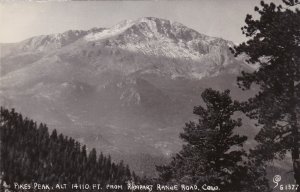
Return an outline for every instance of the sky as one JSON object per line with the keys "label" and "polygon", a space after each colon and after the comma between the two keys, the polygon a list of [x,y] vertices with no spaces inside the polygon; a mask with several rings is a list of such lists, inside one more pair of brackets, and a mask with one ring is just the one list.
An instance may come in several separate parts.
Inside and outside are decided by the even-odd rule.
{"label": "sky", "polygon": [[[5,43],[18,42],[33,36],[58,33],[73,29],[87,30],[94,27],[110,27],[126,19],[137,19],[143,17],[149,16],[167,19],[179,22],[199,32],[210,36],[219,37],[238,43],[245,41],[247,39],[243,36],[240,28],[244,25],[246,14],[254,14],[254,6],[259,4],[260,0],[164,0],[142,1],[68,1],[34,1],[0,0],[0,42]],[[281,2],[278,0],[271,0],[274,2]]]}

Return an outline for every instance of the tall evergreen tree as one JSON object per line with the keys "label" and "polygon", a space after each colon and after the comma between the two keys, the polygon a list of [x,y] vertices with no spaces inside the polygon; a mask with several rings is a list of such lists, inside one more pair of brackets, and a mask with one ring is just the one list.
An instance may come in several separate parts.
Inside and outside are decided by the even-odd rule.
{"label": "tall evergreen tree", "polygon": [[239,103],[232,100],[229,94],[229,89],[221,93],[211,89],[207,89],[202,94],[202,99],[204,100],[206,107],[198,106],[194,108],[194,113],[199,118],[198,122],[190,122],[185,124],[184,131],[180,136],[185,142],[181,151],[173,157],[172,161],[169,165],[158,167],[162,180],[169,182],[173,180],[181,183],[184,182],[190,184],[198,184],[208,183],[212,185],[216,185],[220,187],[221,191],[241,192],[242,191],[268,191],[268,186],[266,181],[256,170],[248,169],[248,165],[252,163],[246,159],[247,155],[242,147],[247,137],[238,135],[234,133],[234,129],[242,126],[241,119],[234,120],[232,117],[239,108]]}
{"label": "tall evergreen tree", "polygon": [[257,119],[262,128],[256,137],[256,139],[260,144],[257,149],[260,154],[265,154],[260,157],[265,160],[282,159],[287,153],[291,152],[293,164],[294,176],[296,183],[300,185],[300,155],[299,151],[300,141],[300,119],[300,41],[300,17],[299,4],[298,0],[283,0],[283,5],[276,5],[273,3],[268,4],[261,1],[261,8],[255,7],[255,11],[259,14],[259,18],[255,19],[250,15],[246,15],[246,26],[242,27],[243,32],[250,40],[241,44],[233,49],[235,55],[245,54],[250,58],[246,61],[251,64],[258,64],[259,68],[252,73],[243,73],[238,79],[239,86],[244,89],[249,89],[252,84],[258,84],[260,88],[259,92],[255,97],[250,99],[245,109],[251,118]]}

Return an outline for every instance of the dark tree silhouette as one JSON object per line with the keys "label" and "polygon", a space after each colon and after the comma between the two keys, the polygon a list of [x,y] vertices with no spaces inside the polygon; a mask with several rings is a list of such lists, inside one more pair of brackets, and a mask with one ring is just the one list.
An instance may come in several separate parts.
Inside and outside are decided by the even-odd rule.
{"label": "dark tree silhouette", "polygon": [[206,107],[198,106],[194,108],[194,113],[199,118],[199,122],[190,122],[185,124],[184,131],[180,136],[185,142],[181,151],[173,157],[173,159],[169,165],[157,167],[160,174],[160,178],[165,182],[175,182],[202,185],[204,183],[219,186],[222,191],[240,192],[243,191],[268,191],[268,186],[267,181],[264,177],[265,171],[262,167],[257,167],[253,168],[254,163],[247,159],[247,154],[242,147],[247,138],[246,136],[241,136],[234,133],[234,129],[242,126],[241,119],[236,120],[232,118],[234,114],[240,107],[238,102],[232,100],[229,94],[229,89],[223,92],[219,92],[211,89],[206,89],[202,94],[202,98],[205,103]]}
{"label": "dark tree silhouette", "polygon": [[249,89],[253,83],[260,86],[260,91],[255,97],[250,99],[246,104],[245,110],[251,118],[257,119],[259,124],[263,126],[261,130],[255,138],[260,144],[257,148],[257,156],[264,160],[283,159],[287,153],[291,152],[293,164],[294,176],[296,183],[300,185],[300,157],[299,153],[300,139],[299,115],[300,109],[300,17],[299,4],[298,0],[283,0],[284,5],[277,6],[273,3],[267,4],[261,1],[261,8],[255,7],[255,11],[261,16],[257,19],[253,19],[251,15],[247,15],[246,20],[246,26],[242,27],[243,33],[250,39],[246,42],[241,44],[233,49],[234,55],[246,54],[248,58],[247,62],[251,64],[259,64],[259,68],[252,73],[243,73],[238,79],[239,86],[244,89]]}

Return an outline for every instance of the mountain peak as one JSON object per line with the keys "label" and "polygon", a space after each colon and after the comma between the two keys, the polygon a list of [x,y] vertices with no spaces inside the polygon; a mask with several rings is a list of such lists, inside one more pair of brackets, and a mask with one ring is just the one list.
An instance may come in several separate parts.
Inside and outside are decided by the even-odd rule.
{"label": "mountain peak", "polygon": [[218,47],[223,47],[228,48],[228,42],[220,38],[211,37],[202,34],[180,23],[170,21],[170,20],[153,17],[144,17],[134,20],[125,20],[117,24],[112,27],[96,33],[90,33],[83,38],[87,41],[95,41],[100,43],[102,42],[105,46],[121,48],[129,51],[138,52],[148,55],[163,56],[174,58],[179,58],[197,60],[201,59],[204,55]]}
{"label": "mountain peak", "polygon": [[162,35],[166,35],[169,37],[174,38],[174,34],[171,32],[179,29],[183,30],[190,31],[192,32],[194,36],[200,35],[201,34],[194,30],[190,29],[182,24],[181,24],[177,22],[172,22],[169,20],[153,17],[143,17],[135,20],[124,20],[110,28],[104,30],[98,33],[94,33],[87,35],[86,39],[90,41],[95,41],[109,38],[114,37],[123,33],[124,32],[130,33],[131,32],[136,34],[134,35],[145,35],[145,37],[153,37],[154,33]]}

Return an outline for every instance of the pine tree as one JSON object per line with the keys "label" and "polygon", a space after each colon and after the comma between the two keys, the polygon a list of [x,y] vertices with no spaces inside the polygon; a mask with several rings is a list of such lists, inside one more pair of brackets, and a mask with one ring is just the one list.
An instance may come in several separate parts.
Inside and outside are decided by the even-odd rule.
{"label": "pine tree", "polygon": [[[234,129],[242,126],[241,119],[234,120],[232,117],[239,108],[239,103],[232,100],[229,94],[229,89],[221,93],[211,89],[207,89],[202,94],[202,98],[205,103],[206,107],[198,106],[194,108],[194,113],[199,118],[198,122],[190,122],[185,124],[184,131],[180,136],[184,141],[183,149],[177,154],[173,158],[172,162],[167,166],[158,167],[158,171],[160,172],[160,176],[163,181],[170,182],[174,180],[181,183],[194,184],[200,185],[204,183],[219,186],[222,191],[234,191],[238,192],[245,191],[268,191],[268,186],[265,179],[257,177],[254,180],[251,176],[255,170],[248,169],[247,155],[242,147],[247,138],[246,136],[241,136],[234,133]],[[253,181],[257,179],[261,181],[258,186]]]}
{"label": "pine tree", "polygon": [[261,144],[257,148],[257,154],[265,154],[260,157],[267,161],[284,158],[287,153],[291,152],[293,164],[294,176],[296,183],[300,185],[300,155],[299,151],[300,141],[300,127],[299,123],[300,101],[300,12],[297,8],[300,3],[296,0],[283,0],[284,5],[277,6],[273,3],[267,4],[261,1],[261,8],[255,7],[255,11],[261,16],[257,19],[253,19],[251,15],[247,15],[245,22],[247,23],[242,29],[244,34],[250,39],[246,42],[241,44],[233,49],[235,56],[242,54],[247,55],[249,59],[246,61],[250,64],[259,64],[259,68],[252,73],[243,72],[238,79],[239,86],[244,89],[250,89],[252,84],[256,84],[260,86],[260,91],[255,97],[250,99],[246,104],[245,110],[251,118],[257,119],[262,128],[255,139]]}

